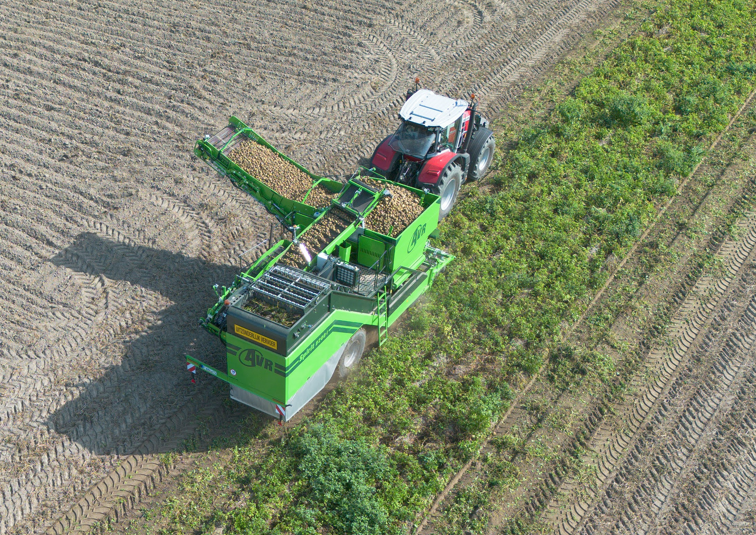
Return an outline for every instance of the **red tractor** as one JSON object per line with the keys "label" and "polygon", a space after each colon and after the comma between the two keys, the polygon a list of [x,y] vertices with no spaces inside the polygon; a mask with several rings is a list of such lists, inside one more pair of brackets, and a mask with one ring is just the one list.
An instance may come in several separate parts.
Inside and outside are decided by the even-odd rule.
{"label": "red tractor", "polygon": [[488,127],[489,122],[476,112],[477,102],[470,103],[461,99],[453,99],[439,95],[429,90],[417,89],[408,93],[406,102],[398,113],[402,123],[396,132],[385,139],[376,149],[371,159],[371,166],[386,178],[421,189],[426,189],[440,196],[440,219],[448,214],[456,201],[460,187],[466,180],[475,181],[483,177],[489,169],[495,150],[495,140],[492,132]]}

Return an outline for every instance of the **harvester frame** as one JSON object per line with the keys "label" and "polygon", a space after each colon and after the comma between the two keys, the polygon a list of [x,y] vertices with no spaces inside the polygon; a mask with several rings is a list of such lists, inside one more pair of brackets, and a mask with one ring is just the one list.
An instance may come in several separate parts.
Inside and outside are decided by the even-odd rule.
{"label": "harvester frame", "polygon": [[[193,356],[187,356],[188,364],[231,384],[231,398],[287,422],[326,385],[337,371],[343,378],[358,364],[369,337],[375,337],[380,345],[387,339],[389,327],[432,285],[435,277],[454,257],[430,245],[429,238],[435,236],[439,217],[439,197],[432,193],[390,181],[372,170],[361,169],[343,183],[316,175],[283,154],[237,118],[231,116],[227,128],[196,143],[195,154],[256,199],[291,232],[291,238],[274,243],[227,287],[218,290],[218,300],[199,322],[209,332],[219,337],[226,347],[226,370],[215,367]],[[229,155],[237,143],[250,141],[262,145],[307,174],[315,186],[324,186],[336,197],[325,207],[312,206],[303,201],[286,198],[236,164]],[[373,210],[390,195],[388,187],[401,187],[415,198],[423,211],[396,236],[382,235],[368,227],[365,221]],[[308,251],[304,244],[310,230],[327,221],[338,221],[337,232],[320,251]]]}

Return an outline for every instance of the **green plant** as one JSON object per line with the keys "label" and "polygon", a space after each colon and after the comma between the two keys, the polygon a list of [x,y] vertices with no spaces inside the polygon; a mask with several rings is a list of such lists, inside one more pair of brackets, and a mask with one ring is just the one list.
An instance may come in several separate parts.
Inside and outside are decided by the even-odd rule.
{"label": "green plant", "polygon": [[395,473],[383,448],[372,446],[363,439],[351,440],[343,439],[322,424],[315,424],[294,439],[289,446],[298,460],[298,470],[307,488],[294,513],[300,514],[305,518],[312,518],[340,533],[371,534],[385,533],[389,513],[378,498],[376,487],[380,487],[383,481],[391,478]]}

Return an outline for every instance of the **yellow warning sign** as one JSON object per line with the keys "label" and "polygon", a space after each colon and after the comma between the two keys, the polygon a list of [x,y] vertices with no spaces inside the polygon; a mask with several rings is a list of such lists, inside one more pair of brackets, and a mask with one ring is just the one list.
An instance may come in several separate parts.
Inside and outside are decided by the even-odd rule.
{"label": "yellow warning sign", "polygon": [[235,333],[245,337],[253,341],[265,346],[269,347],[273,349],[277,349],[277,341],[266,337],[257,333],[237,325],[234,326]]}

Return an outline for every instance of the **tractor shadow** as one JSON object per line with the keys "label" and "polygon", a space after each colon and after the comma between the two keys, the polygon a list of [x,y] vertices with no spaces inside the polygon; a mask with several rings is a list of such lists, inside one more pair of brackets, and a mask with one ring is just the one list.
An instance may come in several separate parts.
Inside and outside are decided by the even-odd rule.
{"label": "tractor shadow", "polygon": [[[94,454],[159,453],[183,448],[182,442],[195,441],[197,433],[217,431],[231,420],[237,422],[255,412],[242,405],[228,403],[228,389],[225,383],[197,374],[197,384],[190,383],[191,375],[186,371],[185,354],[193,354],[225,369],[225,353],[222,343],[199,327],[198,320],[217,298],[212,289],[213,283],[230,285],[239,269],[233,266],[222,265],[168,251],[116,242],[91,233],[82,233],[71,245],[51,259],[52,264],[97,277],[105,277],[105,303],[96,303],[105,308],[104,317],[88,336],[88,346],[69,351],[70,365],[79,375],[67,383],[67,390],[74,395],[50,416],[46,426],[57,433],[65,435]],[[104,371],[102,362],[114,362]],[[126,295],[131,296],[122,303],[117,298]]]}
{"label": "tractor shadow", "polygon": [[366,168],[370,168],[371,161],[371,157],[361,157],[358,161],[358,166]]}

